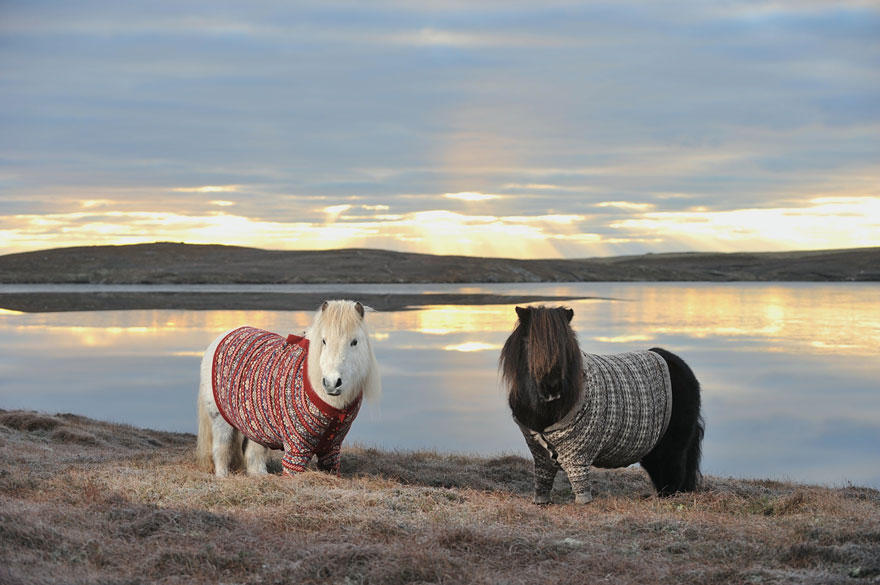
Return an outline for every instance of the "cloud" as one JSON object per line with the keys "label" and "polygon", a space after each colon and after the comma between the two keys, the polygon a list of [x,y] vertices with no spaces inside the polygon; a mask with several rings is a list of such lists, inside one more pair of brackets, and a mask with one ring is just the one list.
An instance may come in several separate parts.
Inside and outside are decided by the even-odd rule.
{"label": "cloud", "polygon": [[604,208],[608,208],[608,207],[634,211],[645,211],[654,207],[654,204],[648,203],[637,203],[626,201],[604,201],[596,204],[597,207]]}
{"label": "cloud", "polygon": [[[3,6],[0,53],[0,222],[23,231],[6,234],[2,251],[75,241],[147,237],[149,216],[165,217],[181,231],[154,230],[176,240],[224,234],[213,212],[235,210],[236,242],[261,246],[261,229],[284,231],[292,225],[323,242],[308,226],[342,225],[344,240],[360,245],[453,250],[456,239],[439,246],[430,225],[418,230],[413,221],[434,221],[463,230],[458,251],[478,250],[489,241],[519,242],[509,254],[574,255],[699,247],[808,246],[853,241],[865,222],[861,215],[837,216],[833,223],[779,233],[765,210],[813,208],[816,195],[872,198],[880,177],[880,75],[876,67],[880,12],[872,2],[676,2],[671,6],[639,1],[613,3],[443,2],[379,2],[366,7],[344,2],[256,11],[229,5],[220,13],[162,0],[146,6],[99,1],[83,3],[20,3]],[[39,226],[82,211],[106,218],[110,211],[128,214],[94,221],[90,230],[32,237]],[[714,211],[719,235],[689,233],[686,226]]]}
{"label": "cloud", "polygon": [[194,193],[206,193],[229,192],[234,192],[239,191],[240,187],[239,185],[205,185],[207,186],[191,187],[176,187],[171,190],[175,192]]}
{"label": "cloud", "polygon": [[636,235],[661,235],[665,240],[677,242],[689,249],[742,250],[771,250],[875,246],[880,244],[880,197],[816,197],[801,207],[777,208],[750,208],[721,211],[648,212],[635,217],[614,222],[609,226],[624,233]]}
{"label": "cloud", "polygon": [[433,253],[533,257],[559,257],[555,243],[564,241],[582,242],[595,236],[580,233],[577,225],[584,217],[575,215],[513,216],[468,215],[442,210],[430,210],[397,215],[384,214],[353,216],[344,215],[355,208],[350,205],[325,207],[326,219],[320,222],[286,222],[254,219],[222,212],[199,215],[188,215],[160,212],[103,211],[7,217],[0,225],[0,247],[13,251],[67,245],[138,243],[163,240],[184,241],[191,243],[222,243],[284,249],[325,249],[341,247],[362,247],[378,241],[389,248]]}
{"label": "cloud", "polygon": [[460,193],[447,193],[442,196],[446,198],[470,202],[484,201],[501,198],[501,195],[473,192],[462,192]]}
{"label": "cloud", "polygon": [[314,221],[284,221],[277,219],[258,219],[222,211],[188,214],[154,211],[113,211],[100,206],[72,213],[7,216],[0,221],[0,248],[13,251],[69,245],[137,243],[164,240],[198,243],[221,243],[282,249],[325,249],[343,247],[378,247],[417,252],[529,258],[571,256],[597,256],[629,249],[637,251],[677,251],[685,249],[731,250],[776,250],[798,248],[829,248],[880,245],[880,197],[850,197],[828,196],[812,198],[807,205],[782,208],[746,208],[724,211],[693,209],[685,211],[654,211],[651,206],[613,205],[613,215],[559,214],[521,215],[467,214],[440,209],[388,214],[384,206],[341,204],[322,208]]}

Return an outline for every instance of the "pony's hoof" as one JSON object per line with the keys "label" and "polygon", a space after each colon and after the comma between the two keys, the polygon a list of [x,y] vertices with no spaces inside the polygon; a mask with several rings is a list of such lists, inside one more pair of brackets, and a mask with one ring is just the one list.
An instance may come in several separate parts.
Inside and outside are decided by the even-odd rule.
{"label": "pony's hoof", "polygon": [[587,504],[593,501],[593,496],[589,493],[585,494],[576,494],[575,501],[576,504]]}
{"label": "pony's hoof", "polygon": [[536,494],[534,498],[534,504],[539,505],[547,505],[551,503],[551,497],[547,494]]}

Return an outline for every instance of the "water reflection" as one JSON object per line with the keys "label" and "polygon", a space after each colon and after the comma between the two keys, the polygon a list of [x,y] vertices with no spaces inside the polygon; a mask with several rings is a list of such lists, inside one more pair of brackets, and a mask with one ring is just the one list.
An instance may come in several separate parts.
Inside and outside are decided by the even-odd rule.
{"label": "water reflection", "polygon": [[[476,292],[584,295],[622,299],[573,301],[575,327],[584,350],[601,354],[660,345],[683,355],[703,383],[707,426],[705,466],[708,473],[840,483],[846,480],[880,487],[880,456],[875,449],[880,440],[880,362],[880,317],[876,286],[851,284],[599,284],[565,285],[475,285],[456,289]],[[170,430],[195,431],[194,398],[202,349],[219,333],[243,323],[275,331],[301,333],[312,319],[309,312],[229,311],[117,311],[109,312],[41,314],[0,313],[0,407],[76,412],[93,417]],[[411,311],[370,314],[375,351],[383,372],[384,394],[380,405],[368,405],[352,430],[353,441],[393,448],[423,448],[474,453],[525,452],[521,438],[511,422],[497,375],[498,352],[516,320],[512,305],[491,306],[433,306]]]}

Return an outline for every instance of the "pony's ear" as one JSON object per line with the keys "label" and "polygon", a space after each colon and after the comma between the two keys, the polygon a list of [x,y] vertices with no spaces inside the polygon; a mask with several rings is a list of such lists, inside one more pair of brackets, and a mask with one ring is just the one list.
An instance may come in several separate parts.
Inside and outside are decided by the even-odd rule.
{"label": "pony's ear", "polygon": [[529,319],[531,314],[531,310],[526,307],[522,307],[516,306],[515,310],[518,316],[520,322],[526,327],[529,323]]}
{"label": "pony's ear", "polygon": [[325,300],[322,304],[320,309],[322,312],[326,310],[328,308],[329,304],[329,302]]}
{"label": "pony's ear", "polygon": [[564,311],[568,322],[570,323],[573,319],[574,313],[573,309],[567,308]]}
{"label": "pony's ear", "polygon": [[355,308],[358,313],[363,320],[365,313],[365,311],[364,307],[361,302],[356,302],[355,304]]}

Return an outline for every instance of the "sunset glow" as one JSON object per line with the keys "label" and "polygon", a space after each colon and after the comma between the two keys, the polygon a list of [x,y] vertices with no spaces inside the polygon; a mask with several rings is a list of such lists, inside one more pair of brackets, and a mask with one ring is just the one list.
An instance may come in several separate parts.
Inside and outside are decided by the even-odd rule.
{"label": "sunset glow", "polygon": [[[381,205],[349,216],[354,206],[346,204],[313,209],[312,213],[323,221],[276,221],[217,211],[201,214],[184,214],[156,211],[84,211],[60,214],[18,215],[5,217],[0,234],[0,249],[11,252],[65,245],[126,244],[160,241],[183,241],[191,243],[222,243],[276,249],[328,249],[344,247],[379,247],[432,253],[524,257],[601,256],[606,250],[630,243],[658,239],[677,249],[758,250],[853,247],[876,244],[880,227],[880,197],[823,197],[810,200],[805,207],[789,208],[667,212],[627,210],[626,218],[605,220],[590,215],[474,215],[439,209],[391,215]],[[229,209],[232,203],[212,201],[213,206]]]}
{"label": "sunset glow", "polygon": [[355,26],[348,6],[274,7],[271,14],[234,7],[215,16],[165,0],[143,6],[99,1],[87,4],[10,3],[0,14],[0,66],[4,72],[0,120],[0,254],[56,247],[163,241],[230,244],[275,249],[381,248],[414,252],[526,258],[583,257],[679,251],[761,251],[880,246],[880,99],[875,50],[880,8],[860,1],[713,4],[689,1],[672,12],[645,1],[598,5],[491,3],[476,11],[464,4],[378,2]]}

